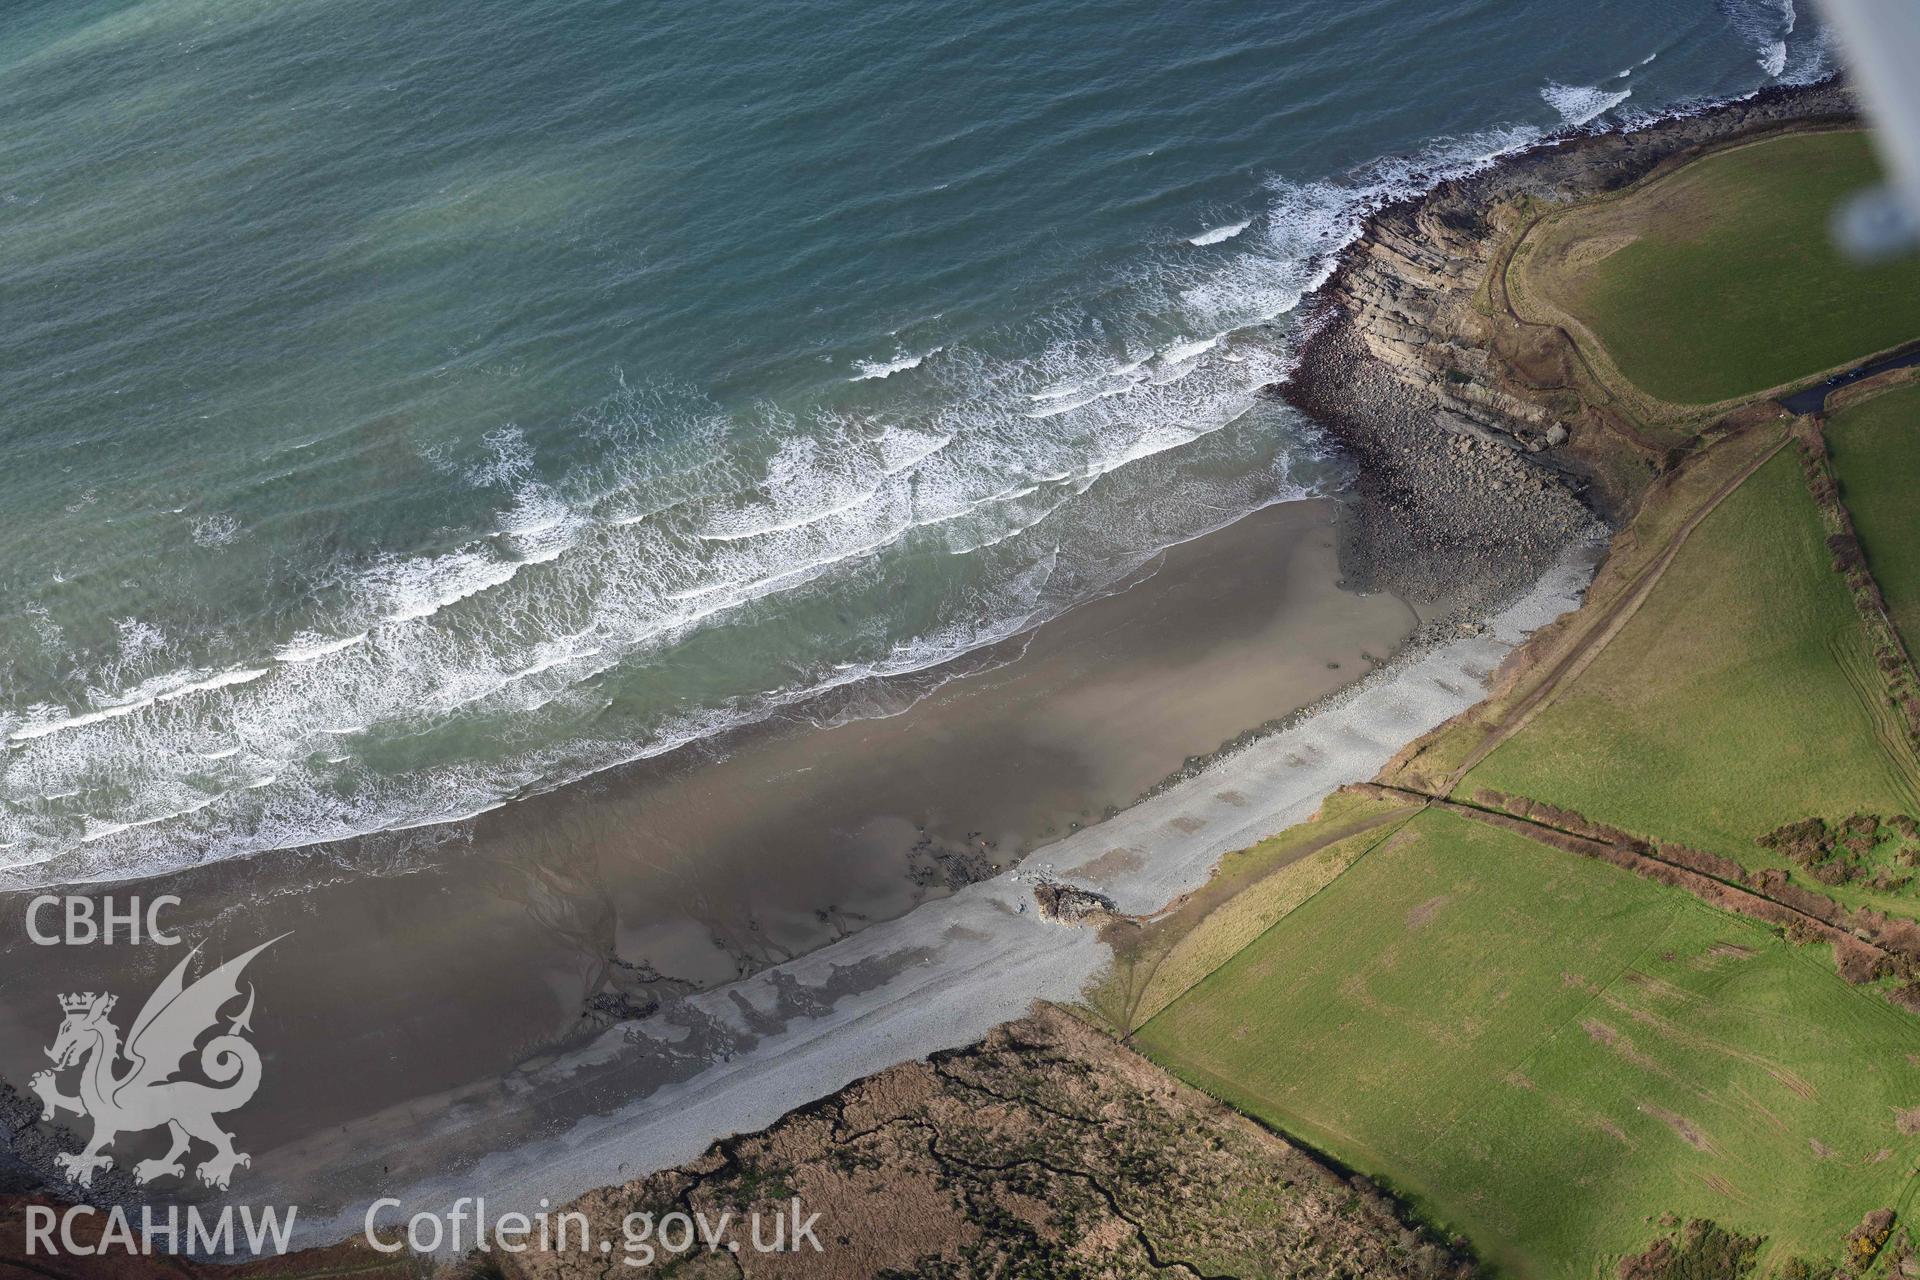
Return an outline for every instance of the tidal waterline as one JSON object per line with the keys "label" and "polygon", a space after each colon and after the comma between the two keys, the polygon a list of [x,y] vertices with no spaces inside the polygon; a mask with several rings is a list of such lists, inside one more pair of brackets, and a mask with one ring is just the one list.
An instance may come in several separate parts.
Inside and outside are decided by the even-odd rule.
{"label": "tidal waterline", "polygon": [[1263,505],[1337,485],[1308,422],[1248,405],[1291,361],[1291,311],[1368,207],[1542,134],[1818,72],[1825,35],[1784,0],[1534,9],[1524,24],[1482,5],[1160,6],[744,6],[716,11],[599,3],[385,5],[323,0],[289,10],[146,1],[12,6],[0,23],[0,300],[0,510],[0,884],[112,878],[475,815],[600,770],[997,644],[1118,582],[1160,548]]}

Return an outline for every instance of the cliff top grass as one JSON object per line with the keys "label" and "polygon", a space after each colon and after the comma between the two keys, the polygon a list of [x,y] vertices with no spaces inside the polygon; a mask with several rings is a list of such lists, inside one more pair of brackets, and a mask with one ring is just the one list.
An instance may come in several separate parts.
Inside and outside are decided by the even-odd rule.
{"label": "cliff top grass", "polygon": [[1920,639],[1920,519],[1915,518],[1914,477],[1920,474],[1920,383],[1912,383],[1832,413],[1827,433],[1845,501],[1852,513],[1872,571],[1885,596],[1894,620],[1910,650]]}
{"label": "cliff top grass", "polygon": [[1087,1011],[1116,1034],[1126,1036],[1327,885],[1418,811],[1408,802],[1344,791],[1329,796],[1314,817],[1247,849],[1225,855],[1205,884],[1182,898],[1176,907],[1147,922],[1118,922],[1105,935],[1116,956],[1107,974],[1084,998]]}
{"label": "cliff top grass", "polygon": [[1714,404],[1780,387],[1920,336],[1920,258],[1862,268],[1835,250],[1828,228],[1833,209],[1843,196],[1880,180],[1864,133],[1849,130],[1787,134],[1716,151],[1638,183],[1620,195],[1587,202],[1542,218],[1514,259],[1516,292],[1596,339],[1619,373],[1648,395],[1674,405]]}
{"label": "cliff top grass", "polygon": [[1500,1269],[1517,1276],[1610,1276],[1613,1260],[1646,1244],[1662,1214],[1709,1218],[1744,1234],[1763,1236],[1760,1275],[1796,1256],[1836,1260],[1842,1236],[1869,1210],[1902,1203],[1920,1143],[1903,1117],[1920,1099],[1912,1016],[1837,978],[1822,951],[1793,947],[1759,924],[1717,912],[1682,893],[1455,815],[1424,811],[1150,1020],[1135,1041],[1151,1057],[1240,1108],[1391,1184],[1447,1229],[1464,1232]]}
{"label": "cliff top grass", "polygon": [[[1791,1275],[1790,1259],[1837,1263],[1846,1233],[1871,1210],[1912,1207],[1920,1149],[1920,1024],[1877,984],[1849,986],[1830,952],[1563,845],[1379,792],[1328,808],[1318,840],[1297,828],[1274,844],[1305,855],[1250,859],[1239,896],[1163,923],[1156,968],[1133,973],[1136,1045],[1180,1076],[1387,1184],[1510,1276],[1604,1276],[1673,1220],[1708,1219],[1741,1236],[1763,1237],[1753,1276]],[[1483,786],[1544,801],[1664,842],[1686,843],[1756,867],[1787,867],[1796,885],[1910,917],[1920,910],[1917,886],[1826,885],[1755,838],[1807,817],[1916,814],[1914,762],[1883,731],[1885,691],[1796,452],[1772,424],[1758,423],[1718,443],[1655,489],[1580,613],[1562,623],[1509,687],[1383,776],[1400,785],[1470,797]],[[1920,390],[1843,413],[1834,450],[1842,476],[1912,476],[1920,447]],[[1890,566],[1920,566],[1920,538],[1890,505],[1884,516],[1907,541],[1880,554]],[[1917,838],[1878,831],[1871,855],[1891,867]],[[1472,744],[1501,742],[1475,766]]]}
{"label": "cliff top grass", "polygon": [[[1790,865],[1755,841],[1778,827],[1816,816],[1834,824],[1856,813],[1920,815],[1920,797],[1910,755],[1888,739],[1890,711],[1853,605],[1824,545],[1824,533],[1792,449],[1770,460],[1706,518],[1638,609],[1596,658],[1514,735],[1469,773],[1455,793],[1464,799],[1483,787],[1547,802],[1646,837],[1706,849],[1755,868]],[[1912,916],[1920,907],[1916,888],[1885,894],[1859,882],[1830,887],[1806,883],[1842,901]],[[1912,475],[1920,437],[1908,437],[1903,457],[1880,460],[1894,474]]]}

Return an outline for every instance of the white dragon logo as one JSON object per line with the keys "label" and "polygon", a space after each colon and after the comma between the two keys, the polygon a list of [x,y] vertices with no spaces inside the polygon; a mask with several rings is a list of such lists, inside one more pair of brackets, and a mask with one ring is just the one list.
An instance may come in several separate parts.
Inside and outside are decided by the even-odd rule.
{"label": "white dragon logo", "polygon": [[[200,949],[197,945],[158,986],[134,1020],[123,1050],[118,1030],[108,1018],[118,999],[112,995],[87,993],[60,997],[64,1018],[54,1045],[45,1051],[56,1067],[33,1075],[29,1087],[41,1098],[43,1121],[65,1110],[94,1120],[93,1135],[81,1153],[56,1156],[57,1162],[77,1186],[89,1187],[96,1172],[114,1163],[103,1151],[121,1135],[167,1126],[172,1144],[164,1157],[137,1162],[133,1176],[143,1185],[165,1176],[185,1177],[183,1159],[196,1139],[215,1148],[195,1171],[202,1184],[226,1190],[235,1168],[252,1163],[213,1118],[245,1105],[255,1095],[262,1074],[259,1052],[241,1033],[249,1031],[255,996],[249,984],[245,1009],[231,1019],[228,1032],[211,1038],[199,1052],[200,1071],[215,1084],[173,1079],[204,1033],[217,1027],[221,1009],[239,996],[239,978],[246,965],[278,937],[230,960],[187,987],[183,976]],[[65,1096],[58,1091],[57,1074],[80,1065],[78,1096]],[[118,1075],[114,1068],[123,1057],[131,1065]]]}

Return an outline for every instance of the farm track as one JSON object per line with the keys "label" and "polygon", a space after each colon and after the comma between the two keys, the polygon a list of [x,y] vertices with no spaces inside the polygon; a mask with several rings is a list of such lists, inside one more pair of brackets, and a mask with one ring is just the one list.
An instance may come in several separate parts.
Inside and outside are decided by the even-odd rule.
{"label": "farm track", "polygon": [[1449,796],[1467,775],[1501,745],[1518,733],[1567,685],[1583,673],[1640,609],[1693,533],[1720,504],[1787,445],[1786,436],[1716,488],[1672,536],[1666,548],[1635,575],[1616,600],[1604,608],[1575,643],[1553,663],[1526,695],[1507,708],[1463,761],[1448,775],[1438,793]]}

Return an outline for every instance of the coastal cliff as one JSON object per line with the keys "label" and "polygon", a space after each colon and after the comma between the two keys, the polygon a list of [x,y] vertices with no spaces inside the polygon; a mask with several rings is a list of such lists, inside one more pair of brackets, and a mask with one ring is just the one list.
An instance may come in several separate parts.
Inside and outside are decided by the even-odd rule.
{"label": "coastal cliff", "polygon": [[1526,227],[1544,210],[1619,190],[1660,168],[1737,139],[1797,128],[1842,126],[1857,118],[1848,88],[1831,79],[1811,86],[1779,88],[1632,129],[1558,136],[1374,213],[1306,307],[1307,338],[1294,377],[1271,391],[1313,416],[1355,460],[1358,497],[1345,539],[1346,571],[1360,585],[1394,590],[1416,600],[1475,607],[1529,579],[1573,537],[1629,514],[1646,484],[1686,452],[1689,431],[1653,428],[1599,385],[1564,329],[1520,320],[1505,293],[1505,264]]}

